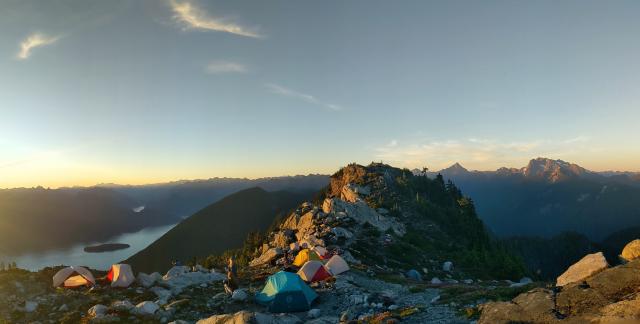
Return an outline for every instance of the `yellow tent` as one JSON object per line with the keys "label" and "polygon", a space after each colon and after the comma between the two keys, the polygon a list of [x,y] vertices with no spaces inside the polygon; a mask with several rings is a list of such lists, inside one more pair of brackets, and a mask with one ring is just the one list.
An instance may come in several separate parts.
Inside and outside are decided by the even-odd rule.
{"label": "yellow tent", "polygon": [[297,255],[293,263],[294,266],[300,267],[306,263],[308,261],[314,260],[318,261],[322,260],[321,259],[316,252],[309,249],[302,249]]}

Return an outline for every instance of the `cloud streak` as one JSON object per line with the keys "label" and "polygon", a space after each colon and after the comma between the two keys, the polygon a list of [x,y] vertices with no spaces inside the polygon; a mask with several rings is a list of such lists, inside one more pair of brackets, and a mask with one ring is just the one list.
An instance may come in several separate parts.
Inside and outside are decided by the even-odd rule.
{"label": "cloud streak", "polygon": [[212,61],[206,66],[205,71],[210,74],[215,74],[238,73],[246,73],[248,70],[246,66],[242,64],[236,62],[226,61]]}
{"label": "cloud streak", "polygon": [[541,139],[536,139],[524,141],[501,141],[492,139],[472,138],[467,139],[433,140],[416,139],[403,142],[394,140],[373,149],[375,159],[388,163],[400,165],[411,168],[427,166],[435,171],[449,166],[459,161],[464,165],[485,170],[493,170],[505,166],[520,166],[530,159],[539,156],[554,158],[565,158],[574,156],[586,150],[593,150],[589,138],[580,136],[575,138],[555,140]]}
{"label": "cloud streak", "polygon": [[33,49],[44,46],[52,44],[59,40],[60,36],[49,36],[39,33],[33,33],[23,40],[20,45],[20,49],[16,57],[21,60],[25,60],[29,58]]}
{"label": "cloud streak", "polygon": [[241,26],[224,18],[216,18],[212,17],[205,11],[199,8],[189,1],[170,0],[170,4],[174,14],[173,19],[182,24],[184,29],[191,29],[207,31],[212,31],[225,32],[246,37],[259,38],[263,37],[258,32],[253,29]]}
{"label": "cloud streak", "polygon": [[343,109],[341,106],[334,104],[324,102],[319,100],[315,97],[311,95],[295,91],[277,84],[269,83],[265,84],[265,86],[271,93],[286,97],[294,98],[315,105],[320,106],[327,109],[335,111],[339,111]]}

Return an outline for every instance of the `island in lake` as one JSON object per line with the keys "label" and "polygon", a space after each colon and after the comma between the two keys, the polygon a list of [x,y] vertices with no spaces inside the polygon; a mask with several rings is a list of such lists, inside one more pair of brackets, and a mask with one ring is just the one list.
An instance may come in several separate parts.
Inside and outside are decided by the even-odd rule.
{"label": "island in lake", "polygon": [[92,246],[88,246],[84,248],[84,251],[88,253],[97,253],[113,251],[129,248],[130,246],[129,244],[119,243],[107,243],[105,244],[101,244]]}

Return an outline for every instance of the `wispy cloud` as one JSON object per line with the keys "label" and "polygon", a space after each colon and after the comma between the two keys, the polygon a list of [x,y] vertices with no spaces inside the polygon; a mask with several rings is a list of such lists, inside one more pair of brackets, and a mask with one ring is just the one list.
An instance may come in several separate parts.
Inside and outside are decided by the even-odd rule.
{"label": "wispy cloud", "polygon": [[331,110],[338,111],[343,109],[341,106],[334,104],[324,102],[319,100],[315,97],[311,95],[295,91],[291,89],[275,84],[269,83],[265,85],[270,92],[279,95],[298,99],[308,103],[320,106]]}
{"label": "wispy cloud", "polygon": [[374,149],[374,158],[378,160],[411,168],[426,166],[434,170],[447,167],[458,161],[473,168],[489,170],[504,166],[511,167],[518,167],[524,165],[529,159],[540,156],[552,158],[568,158],[592,148],[588,148],[590,142],[588,138],[580,136],[574,138],[553,140],[545,139],[535,139],[523,141],[502,141],[491,139],[477,138],[442,140],[411,139],[404,142],[393,140]]}
{"label": "wispy cloud", "polygon": [[21,42],[19,51],[17,54],[17,59],[24,60],[30,57],[31,51],[35,48],[44,46],[52,44],[59,40],[61,36],[48,36],[44,34],[38,33],[33,33]]}
{"label": "wispy cloud", "polygon": [[182,24],[184,29],[190,29],[216,31],[229,33],[247,37],[259,38],[262,37],[255,29],[244,27],[231,21],[227,18],[216,18],[212,17],[205,11],[199,8],[190,1],[186,1],[170,0],[170,4],[174,14],[173,18],[177,21]]}
{"label": "wispy cloud", "polygon": [[223,61],[217,60],[219,61],[213,61],[208,64],[205,69],[206,72],[212,74],[236,73],[246,73],[248,70],[246,66],[242,64],[235,62],[227,61]]}

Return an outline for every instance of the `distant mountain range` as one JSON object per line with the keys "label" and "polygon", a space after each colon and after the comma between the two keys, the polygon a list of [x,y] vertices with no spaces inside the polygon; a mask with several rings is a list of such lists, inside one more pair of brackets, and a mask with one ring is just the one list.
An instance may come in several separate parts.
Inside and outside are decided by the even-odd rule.
{"label": "distant mountain range", "polygon": [[230,195],[215,203],[208,206],[181,222],[160,238],[143,250],[130,257],[126,262],[132,265],[136,271],[148,272],[159,271],[163,272],[170,268],[172,260],[179,260],[185,263],[195,257],[201,258],[213,254],[219,254],[227,250],[241,247],[245,238],[249,232],[264,232],[274,221],[278,215],[284,216],[287,212],[303,201],[312,197],[316,192],[294,193],[285,191],[269,192],[257,187],[243,190]]}
{"label": "distant mountain range", "polygon": [[267,191],[287,190],[294,193],[304,193],[317,191],[329,184],[329,176],[321,175],[309,175],[307,176],[290,176],[255,179],[229,178],[217,178],[136,186],[128,185],[103,184],[92,187],[80,187],[53,189],[33,188],[0,189],[0,255],[18,255],[31,252],[39,252],[53,249],[66,248],[79,243],[102,242],[120,234],[138,231],[143,228],[177,223],[186,217],[230,194],[252,187],[260,187]]}
{"label": "distant mountain range", "polygon": [[131,197],[138,205],[161,209],[174,216],[178,220],[185,218],[214,202],[228,195],[247,188],[260,187],[267,191],[279,191],[284,190],[293,192],[308,191],[316,191],[325,186],[329,183],[329,175],[312,174],[304,175],[260,178],[256,179],[238,178],[214,178],[198,180],[186,180],[164,183],[144,185],[131,185],[101,184],[96,187],[108,188]]}
{"label": "distant mountain range", "polygon": [[[566,231],[573,231],[584,234],[592,240],[598,241],[613,233],[629,227],[640,226],[640,178],[640,174],[631,172],[594,172],[569,162],[544,158],[531,159],[527,166],[520,168],[501,168],[495,171],[469,171],[457,163],[448,168],[435,172],[425,173],[432,178],[441,173],[445,179],[450,179],[475,201],[479,216],[496,235],[504,236],[524,235],[550,237]],[[423,174],[422,170],[414,170],[414,173]]]}

